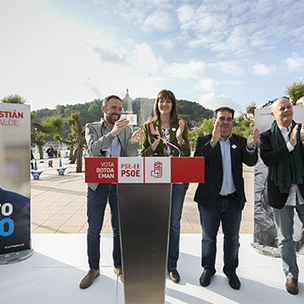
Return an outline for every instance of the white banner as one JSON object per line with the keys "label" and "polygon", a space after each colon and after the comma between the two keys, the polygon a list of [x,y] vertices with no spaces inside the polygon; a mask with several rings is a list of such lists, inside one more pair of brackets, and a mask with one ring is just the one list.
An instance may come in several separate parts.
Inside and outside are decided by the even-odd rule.
{"label": "white banner", "polygon": [[0,255],[20,251],[26,250],[31,248],[30,233],[30,105],[4,103],[0,103]]}

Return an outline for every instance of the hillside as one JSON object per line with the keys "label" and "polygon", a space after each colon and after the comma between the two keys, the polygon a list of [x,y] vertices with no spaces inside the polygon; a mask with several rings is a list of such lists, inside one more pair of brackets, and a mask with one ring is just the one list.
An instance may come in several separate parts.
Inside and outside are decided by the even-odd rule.
{"label": "hillside", "polygon": [[[43,109],[36,111],[31,112],[35,115],[34,122],[40,123],[42,119],[48,116],[55,116],[57,115],[63,118],[67,118],[71,113],[76,112],[80,112],[80,121],[83,126],[88,122],[99,121],[102,115],[101,107],[102,101],[101,99],[96,99],[91,102],[87,102],[82,104],[68,105],[65,106],[61,105],[57,105],[56,109],[52,110],[48,109]],[[205,108],[196,102],[184,100],[177,100],[178,108],[178,113],[192,126],[196,125],[200,125],[203,119],[212,117],[213,111]],[[142,103],[142,108],[144,112],[146,122],[151,115],[152,117],[153,109],[154,99],[144,98],[137,98],[132,101],[133,107],[133,113],[138,114],[140,107],[140,103]],[[126,110],[126,102],[122,101],[123,107]]]}

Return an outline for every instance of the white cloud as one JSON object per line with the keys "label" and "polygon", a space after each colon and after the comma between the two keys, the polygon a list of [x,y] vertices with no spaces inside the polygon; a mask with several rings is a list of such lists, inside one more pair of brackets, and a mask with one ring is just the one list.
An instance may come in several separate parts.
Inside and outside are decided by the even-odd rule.
{"label": "white cloud", "polygon": [[219,107],[224,106],[228,106],[234,109],[236,112],[239,111],[242,107],[238,104],[234,102],[233,102],[231,98],[225,95],[217,95],[213,92],[212,92],[200,96],[198,101],[199,101],[200,104],[206,108],[213,110],[214,110]]}
{"label": "white cloud", "polygon": [[293,56],[289,58],[286,59],[286,63],[288,68],[288,70],[293,71],[299,71],[297,70],[303,71],[304,67],[304,57],[299,57],[298,55],[294,54],[293,55]]}
{"label": "white cloud", "polygon": [[99,55],[101,60],[103,61],[115,63],[119,63],[126,64],[125,59],[122,55],[122,54],[118,52],[114,49],[107,49],[103,47],[97,47],[97,46],[93,48],[94,52],[95,52]]}
{"label": "white cloud", "polygon": [[258,63],[253,66],[253,70],[254,74],[261,76],[265,76],[270,74],[276,72],[277,69],[275,65],[266,66],[266,65]]}
{"label": "white cloud", "polygon": [[168,71],[171,75],[171,76],[180,78],[184,79],[193,78],[201,78],[208,74],[209,69],[206,63],[198,61],[191,61],[185,64],[181,63],[173,63],[170,67]]}
{"label": "white cloud", "polygon": [[[232,102],[227,96],[237,96],[238,100],[262,99],[271,94],[292,81],[304,70],[303,43],[304,31],[303,22],[304,6],[300,0],[289,2],[285,0],[255,0],[251,1],[235,0],[206,0],[202,1],[190,0],[179,1],[165,0],[117,0],[107,3],[103,0],[97,1],[79,1],[72,6],[72,1],[0,1],[0,26],[1,48],[0,98],[17,92],[38,108],[89,101],[113,93],[123,95],[128,87],[132,96],[154,97],[157,91],[165,87],[170,88],[185,99],[197,100],[199,94],[208,93],[202,96],[206,101],[210,100],[212,106],[216,101],[220,105]],[[261,75],[270,75],[280,69],[283,61],[286,73],[278,73],[273,77],[267,78],[267,86]],[[290,54],[290,45],[297,54]],[[259,87],[258,91],[252,88],[252,83]]]}
{"label": "white cloud", "polygon": [[249,1],[237,0],[229,1],[213,0],[211,1],[205,1],[199,6],[198,1],[191,1],[177,9],[178,20],[181,28],[184,34],[192,38],[188,43],[190,47],[202,47],[216,52],[223,55],[231,53],[242,55],[257,51],[257,49],[270,49],[274,47],[279,43],[285,43],[287,37],[296,43],[302,40],[303,34],[303,28],[302,17],[304,13],[304,7],[300,1],[296,1],[291,5],[287,0],[265,0]]}
{"label": "white cloud", "polygon": [[171,30],[174,24],[174,21],[172,17],[169,13],[165,12],[155,12],[148,16],[144,23],[143,24],[142,29],[143,31],[148,32],[155,30],[160,31],[167,31]]}
{"label": "white cloud", "polygon": [[164,39],[160,41],[159,40],[159,45],[161,45],[164,49],[165,50],[173,50],[175,47],[175,42],[173,40],[169,39]]}
{"label": "white cloud", "polygon": [[204,79],[200,80],[199,85],[200,83],[200,87],[204,89],[205,91],[210,92],[214,92],[218,84],[217,82],[209,78]]}
{"label": "white cloud", "polygon": [[223,47],[223,43],[220,47],[216,47],[213,49],[217,49],[221,51],[231,51],[237,53],[242,53],[246,52],[249,41],[248,31],[247,30],[247,26],[243,25],[239,25],[232,29],[229,36],[224,43],[224,50]]}
{"label": "white cloud", "polygon": [[157,58],[153,52],[150,46],[145,43],[135,45],[135,50],[132,55],[132,57],[130,63],[138,70],[145,71],[143,72],[149,73],[153,72],[157,73],[164,69],[166,64],[165,63],[162,58]]}
{"label": "white cloud", "polygon": [[177,13],[178,19],[180,23],[182,29],[187,29],[192,27],[196,25],[196,20],[195,9],[189,5],[184,5],[177,9]]}
{"label": "white cloud", "polygon": [[[171,0],[120,0],[116,1],[117,0],[113,1],[113,6],[114,12],[126,21],[135,24],[136,26],[141,25],[148,19],[148,23],[154,19],[155,11],[159,11],[168,9],[172,12],[172,5]],[[110,3],[105,5],[111,9]],[[151,29],[150,24],[145,30]],[[107,1],[102,0],[103,3]]]}
{"label": "white cloud", "polygon": [[180,78],[185,79],[196,79],[207,78],[213,75],[224,75],[237,76],[241,76],[243,72],[243,68],[239,67],[236,62],[230,61],[220,61],[212,63],[206,63],[202,61],[191,61],[187,63],[173,63],[170,67],[168,71],[171,75],[171,76]]}
{"label": "white cloud", "polygon": [[233,61],[219,61],[213,65],[217,66],[220,69],[222,73],[227,74],[233,76],[240,76],[243,74],[244,70],[243,68],[238,66],[237,62]]}

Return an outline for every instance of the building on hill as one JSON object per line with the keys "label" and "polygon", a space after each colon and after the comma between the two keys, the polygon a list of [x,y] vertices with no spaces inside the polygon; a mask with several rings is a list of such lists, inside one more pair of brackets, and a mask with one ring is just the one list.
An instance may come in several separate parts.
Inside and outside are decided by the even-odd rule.
{"label": "building on hill", "polygon": [[137,115],[133,113],[133,101],[130,97],[129,95],[129,91],[127,88],[126,95],[122,100],[123,104],[126,104],[127,106],[127,110],[123,109],[122,116],[126,117],[129,121],[129,125],[132,129],[136,129],[134,128],[138,127],[137,122]]}
{"label": "building on hill", "polygon": [[123,99],[122,101],[126,102],[127,104],[127,110],[125,112],[129,114],[133,114],[133,109],[132,100],[129,95],[129,91],[127,88],[126,95]]}

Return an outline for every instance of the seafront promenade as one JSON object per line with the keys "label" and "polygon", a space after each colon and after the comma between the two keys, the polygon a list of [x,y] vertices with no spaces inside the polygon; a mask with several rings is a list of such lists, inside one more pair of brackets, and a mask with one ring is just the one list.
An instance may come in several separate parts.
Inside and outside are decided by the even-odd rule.
{"label": "seafront promenade", "polygon": [[[76,173],[76,164],[69,164],[69,159],[62,159],[63,166],[68,168],[64,176],[59,176],[55,170],[44,171],[41,175],[39,180],[33,180],[31,177],[31,215],[32,233],[42,234],[65,233],[79,234],[86,233],[87,228],[86,215],[86,187],[84,173]],[[197,184],[195,183],[189,185],[184,204],[181,226],[181,233],[201,233],[197,205],[193,200]],[[244,166],[244,176],[246,191],[247,202],[243,212],[243,217],[241,225],[241,233],[249,234],[253,232],[253,216],[254,195],[253,168]],[[102,233],[106,234],[111,233],[110,212],[109,207],[107,207],[105,217]],[[37,164],[40,170],[47,167],[48,160],[46,159]],[[59,159],[54,159],[54,166],[57,166]]]}

